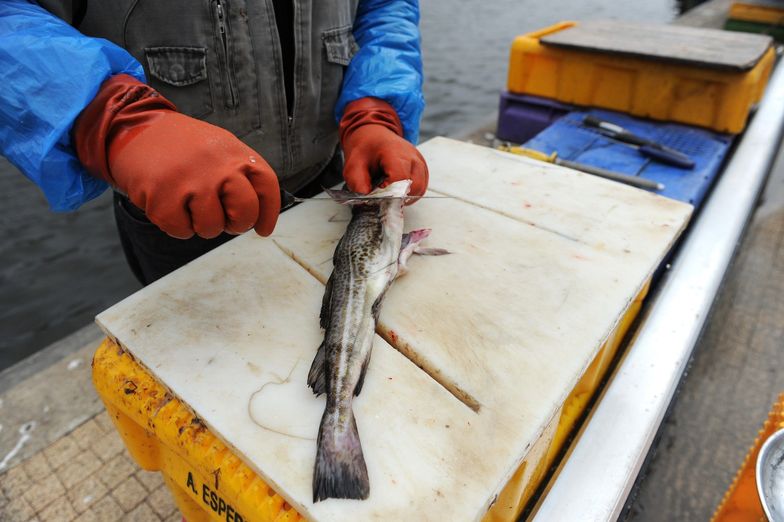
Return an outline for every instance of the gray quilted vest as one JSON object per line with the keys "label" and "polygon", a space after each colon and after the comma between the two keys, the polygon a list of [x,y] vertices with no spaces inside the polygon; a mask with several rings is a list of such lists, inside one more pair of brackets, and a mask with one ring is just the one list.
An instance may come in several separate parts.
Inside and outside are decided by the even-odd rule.
{"label": "gray quilted vest", "polygon": [[[295,58],[293,79],[294,97],[290,116],[287,109],[281,48],[272,0],[94,0],[89,2],[78,29],[86,35],[105,38],[128,50],[144,66],[149,84],[173,102],[181,112],[228,129],[263,156],[277,172],[283,186],[292,191],[299,189],[318,175],[334,154],[338,143],[334,111],[345,69],[357,49],[352,30],[358,0],[293,0]],[[40,0],[43,6],[70,22],[74,0]]]}

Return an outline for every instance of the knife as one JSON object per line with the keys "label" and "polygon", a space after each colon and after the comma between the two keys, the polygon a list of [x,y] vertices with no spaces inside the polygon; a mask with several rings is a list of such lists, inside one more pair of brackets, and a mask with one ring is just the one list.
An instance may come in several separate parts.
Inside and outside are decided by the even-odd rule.
{"label": "knife", "polygon": [[503,151],[526,156],[537,160],[551,163],[598,176],[615,181],[623,183],[647,190],[660,191],[665,188],[663,184],[644,178],[637,176],[633,176],[585,164],[562,159],[557,157],[557,152],[547,154],[536,150],[518,146],[503,145],[496,148]]}
{"label": "knife", "polygon": [[602,134],[614,140],[635,148],[642,154],[658,161],[664,163],[682,168],[690,169],[695,166],[694,161],[687,155],[681,152],[653,141],[637,135],[616,124],[603,120],[591,115],[586,115],[583,120],[584,126],[595,128]]}

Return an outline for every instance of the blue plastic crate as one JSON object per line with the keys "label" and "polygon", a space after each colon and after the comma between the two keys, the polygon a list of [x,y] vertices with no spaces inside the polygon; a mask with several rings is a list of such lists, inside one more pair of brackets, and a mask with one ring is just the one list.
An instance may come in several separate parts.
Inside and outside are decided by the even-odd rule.
{"label": "blue plastic crate", "polygon": [[[648,121],[615,112],[600,110],[571,111],[523,145],[529,148],[548,153],[556,152],[560,158],[596,166],[630,175],[639,176],[662,183],[666,187],[658,193],[664,196],[689,203],[697,207],[701,204],[710,186],[721,168],[726,155],[733,141],[733,136],[684,125]],[[582,126],[582,120],[588,114],[615,123],[636,134],[660,143],[689,155],[695,163],[694,169],[684,169],[660,163],[640,154],[636,149],[605,137],[595,129]]]}

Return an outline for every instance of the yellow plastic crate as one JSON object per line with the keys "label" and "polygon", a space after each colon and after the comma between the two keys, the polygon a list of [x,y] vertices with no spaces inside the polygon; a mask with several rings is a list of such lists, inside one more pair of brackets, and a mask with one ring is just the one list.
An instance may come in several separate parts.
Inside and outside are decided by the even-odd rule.
{"label": "yellow plastic crate", "polygon": [[[174,397],[128,353],[112,340],[107,339],[98,347],[93,360],[93,382],[132,458],[145,470],[160,472],[187,522],[221,521],[226,522],[293,522],[305,519],[235,455],[232,450],[210,432],[184,403]],[[650,285],[646,285],[637,296],[561,408],[557,420],[535,445],[485,517],[486,522],[516,520],[555,460],[595,392],[620,346],[624,336],[638,314]]]}
{"label": "yellow plastic crate", "polygon": [[759,499],[756,483],[756,463],[759,452],[763,444],[774,432],[784,428],[784,394],[781,394],[769,415],[736,475],[734,480],[712,518],[712,522],[733,522],[762,521],[766,520],[762,505]]}
{"label": "yellow plastic crate", "polygon": [[124,350],[107,338],[96,351],[92,364],[94,384],[131,456],[141,468],[150,471],[160,471],[179,509],[188,522],[205,522],[210,521],[238,522],[259,521],[292,522],[304,519],[248,467],[222,442],[215,437],[185,405],[174,397]]}
{"label": "yellow plastic crate", "polygon": [[514,93],[540,96],[578,105],[599,107],[663,121],[671,121],[706,127],[720,132],[739,133],[744,129],[750,109],[760,100],[774,63],[775,53],[770,48],[750,71],[731,72],[623,56],[563,49],[544,45],[539,41],[542,37],[574,26],[578,22],[562,22],[547,28],[517,37],[512,44],[508,77],[508,90]]}
{"label": "yellow plastic crate", "polygon": [[649,281],[631,304],[619,323],[603,345],[592,362],[562,406],[559,414],[559,419],[555,429],[542,435],[499,496],[496,502],[485,517],[485,522],[495,522],[515,520],[526,506],[560,453],[564,448],[568,438],[577,425],[589,402],[596,392],[621,346],[623,339],[639,313],[644,299],[650,288]]}
{"label": "yellow plastic crate", "polygon": [[768,4],[762,5],[750,3],[736,2],[730,6],[729,17],[730,19],[776,26],[780,25],[784,25],[784,4],[778,7]]}

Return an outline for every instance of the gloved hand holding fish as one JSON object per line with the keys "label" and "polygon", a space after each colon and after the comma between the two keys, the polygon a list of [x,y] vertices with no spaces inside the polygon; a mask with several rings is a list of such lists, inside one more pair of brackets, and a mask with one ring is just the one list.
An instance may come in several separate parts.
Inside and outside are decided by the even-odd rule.
{"label": "gloved hand holding fish", "polygon": [[353,199],[358,194],[342,191],[327,191],[336,201],[352,206],[352,218],[333,255],[333,271],[327,282],[320,315],[320,324],[325,330],[324,340],[318,349],[308,376],[308,384],[316,395],[326,394],[326,404],[317,439],[317,452],[313,480],[313,502],[331,498],[366,499],[369,494],[368,473],[352,408],[353,397],[359,395],[369,363],[376,326],[382,301],[393,281],[407,270],[407,261],[413,254],[440,255],[449,253],[442,249],[423,248],[418,244],[429,235],[430,229],[419,229],[404,234],[403,208],[411,186],[411,180],[403,180],[375,190],[368,195]]}

